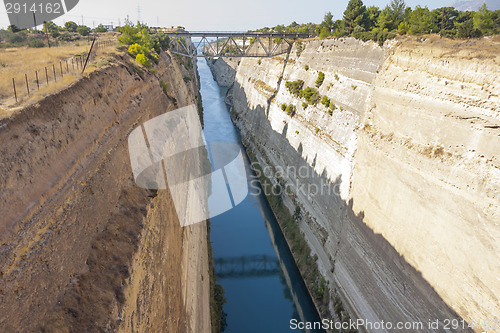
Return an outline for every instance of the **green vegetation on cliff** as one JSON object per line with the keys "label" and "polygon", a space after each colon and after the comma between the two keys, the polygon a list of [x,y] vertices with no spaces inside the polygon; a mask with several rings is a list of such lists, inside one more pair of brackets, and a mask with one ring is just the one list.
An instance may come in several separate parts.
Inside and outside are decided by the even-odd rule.
{"label": "green vegetation on cliff", "polygon": [[162,33],[157,33],[152,35],[149,33],[149,29],[146,25],[139,23],[135,25],[128,20],[126,20],[124,25],[118,29],[121,34],[118,38],[118,41],[123,45],[128,46],[128,51],[130,55],[134,57],[137,62],[148,68],[152,66],[151,62],[158,63],[159,54],[164,50],[168,49],[169,45],[169,37]]}

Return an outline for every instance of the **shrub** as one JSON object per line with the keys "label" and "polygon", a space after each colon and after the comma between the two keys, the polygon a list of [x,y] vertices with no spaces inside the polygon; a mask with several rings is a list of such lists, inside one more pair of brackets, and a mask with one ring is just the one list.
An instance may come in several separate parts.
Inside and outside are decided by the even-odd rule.
{"label": "shrub", "polygon": [[355,85],[351,84],[351,88],[354,90],[356,90],[357,86],[358,85]]}
{"label": "shrub", "polygon": [[298,81],[287,81],[285,85],[286,87],[292,95],[299,96],[300,96],[302,90],[303,84],[304,86],[304,81],[300,80],[296,80]]}
{"label": "shrub", "polygon": [[97,28],[94,30],[98,33],[103,33],[107,32],[107,29],[101,24],[99,24]]}
{"label": "shrub", "polygon": [[142,65],[148,68],[150,68],[152,65],[151,61],[143,54],[137,54],[137,55],[135,60]]}
{"label": "shrub", "polygon": [[286,103],[284,103],[281,105],[281,109],[284,111],[285,111],[287,107]]}
{"label": "shrub", "polygon": [[333,102],[330,102],[329,107],[329,109],[333,111],[337,109],[335,108],[337,108]]}
{"label": "shrub", "polygon": [[287,115],[291,117],[293,117],[294,116],[296,111],[296,107],[293,105],[291,104],[287,106],[285,112],[286,110]]}
{"label": "shrub", "polygon": [[306,64],[305,63],[304,68],[307,72],[309,70],[309,66]]}
{"label": "shrub", "polygon": [[27,34],[23,31],[14,33],[10,32],[9,34],[7,34],[6,38],[9,43],[20,43],[26,41],[27,37]]}
{"label": "shrub", "polygon": [[68,32],[66,32],[64,33],[59,36],[59,40],[67,42],[72,41],[73,37],[72,39],[71,33],[70,35]]}
{"label": "shrub", "polygon": [[321,104],[322,104],[327,107],[329,107],[330,103],[330,102],[329,98],[325,95],[326,96],[323,96],[321,100]]}
{"label": "shrub", "polygon": [[377,35],[377,40],[380,46],[382,46],[386,40],[392,39],[392,38],[396,37],[396,34],[391,32],[384,31],[380,31]]}
{"label": "shrub", "polygon": [[142,54],[143,53],[143,49],[138,43],[130,45],[128,51],[132,56],[137,57],[138,54]]}
{"label": "shrub", "polygon": [[76,30],[79,34],[83,36],[87,36],[89,35],[91,30],[90,28],[86,26],[80,25]]}
{"label": "shrub", "polygon": [[317,126],[315,129],[315,133],[318,134],[320,130]]}
{"label": "shrub", "polygon": [[391,32],[385,31],[372,31],[368,32],[358,32],[353,34],[354,37],[361,40],[366,41],[371,40],[376,41],[378,42],[380,46],[382,46],[386,40],[394,38],[396,34]]}
{"label": "shrub", "polygon": [[262,63],[261,59],[258,60],[258,65],[261,65]]}
{"label": "shrub", "polygon": [[153,44],[153,47],[158,54],[160,54],[162,50],[167,50],[169,46],[170,42],[170,38],[166,34],[162,33],[158,33],[151,36],[151,40]]}
{"label": "shrub", "polygon": [[305,102],[304,103],[303,101],[302,106],[305,110],[308,106],[309,105]]}
{"label": "shrub", "polygon": [[338,81],[339,81],[339,77],[337,73],[335,73],[334,76],[335,80]]}
{"label": "shrub", "polygon": [[297,57],[301,57],[300,56],[303,50],[303,45],[301,40],[297,40],[296,45],[297,45],[297,49],[296,53]]}
{"label": "shrub", "polygon": [[29,38],[27,43],[29,47],[38,48],[44,47],[45,46],[44,42],[39,39],[35,38]]}
{"label": "shrub", "polygon": [[302,95],[309,104],[311,104],[315,105],[319,102],[321,97],[319,93],[316,89],[309,87],[307,87],[302,91]]}
{"label": "shrub", "polygon": [[318,74],[318,77],[316,81],[316,87],[318,88],[323,84],[325,77],[324,73],[320,71]]}

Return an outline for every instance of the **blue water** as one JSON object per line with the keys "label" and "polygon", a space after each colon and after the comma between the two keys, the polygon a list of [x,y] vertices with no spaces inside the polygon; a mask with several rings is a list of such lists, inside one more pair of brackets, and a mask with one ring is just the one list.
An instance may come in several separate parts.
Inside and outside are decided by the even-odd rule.
{"label": "blue water", "polygon": [[[316,322],[321,321],[319,317],[272,212],[263,194],[259,195],[255,194],[255,176],[250,169],[248,159],[245,154],[245,161],[248,173],[247,177],[254,185],[249,187],[251,192],[244,201],[233,209],[211,219],[211,237],[214,259],[235,260],[246,263],[257,257],[265,256],[279,263],[277,271],[265,274],[242,269],[232,276],[218,277],[218,282],[223,286],[227,300],[223,310],[227,313],[227,327],[225,332],[243,333],[270,332],[274,333],[285,332],[300,332],[290,328],[290,320]],[[207,142],[228,142],[241,144],[239,133],[231,121],[227,105],[223,102],[227,89],[218,87],[204,59],[199,59],[198,63],[204,112],[204,132]],[[324,332],[319,329],[309,332]],[[216,264],[216,274],[220,274]]]}

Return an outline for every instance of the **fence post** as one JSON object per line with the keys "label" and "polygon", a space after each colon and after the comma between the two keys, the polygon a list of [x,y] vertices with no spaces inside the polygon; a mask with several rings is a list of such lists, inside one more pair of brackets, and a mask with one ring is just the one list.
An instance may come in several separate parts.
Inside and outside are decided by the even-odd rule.
{"label": "fence post", "polygon": [[73,71],[75,69],[74,64],[74,60],[72,57],[71,62],[72,60],[72,65]]}
{"label": "fence post", "polygon": [[53,63],[53,68],[54,78],[55,82],[57,82],[56,73],[55,66]]}
{"label": "fence post", "polygon": [[63,73],[62,64],[60,61],[60,65],[61,77],[63,78],[64,77]]}
{"label": "fence post", "polygon": [[96,41],[96,38],[94,37],[91,47],[88,54],[87,58],[85,62],[85,65],[83,66],[82,75],[83,73],[84,72],[89,60],[89,58],[92,52],[94,45]]}
{"label": "fence post", "polygon": [[13,83],[13,87],[15,96],[16,104],[18,101],[16,87],[15,83],[15,79],[13,78],[12,78]]}
{"label": "fence post", "polygon": [[69,71],[69,67],[67,59],[65,60],[66,62],[67,74]]}
{"label": "fence post", "polygon": [[30,96],[30,93],[28,81],[27,74],[25,74],[25,79],[27,90],[28,96]]}
{"label": "fence post", "polygon": [[38,91],[40,87],[39,83],[39,80],[37,71],[35,71],[36,73],[36,79],[37,85],[37,89]]}
{"label": "fence post", "polygon": [[48,75],[47,67],[45,67],[46,78],[47,84],[48,86],[49,82]]}

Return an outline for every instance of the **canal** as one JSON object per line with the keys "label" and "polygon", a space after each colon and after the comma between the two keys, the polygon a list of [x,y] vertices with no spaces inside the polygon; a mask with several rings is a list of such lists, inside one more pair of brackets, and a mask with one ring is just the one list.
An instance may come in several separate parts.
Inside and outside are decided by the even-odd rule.
{"label": "canal", "polygon": [[[255,175],[251,169],[249,159],[245,154],[244,158],[249,184],[249,193],[245,200],[234,208],[220,215],[211,218],[211,239],[216,272],[219,282],[224,288],[227,302],[224,306],[224,311],[227,315],[227,326],[225,332],[243,333],[270,332],[274,333],[285,332],[299,332],[290,328],[291,319],[311,322],[320,320],[318,315],[284,238],[264,195],[257,193]],[[228,88],[220,88],[214,80],[205,59],[199,58],[198,63],[204,112],[204,132],[207,143],[222,142],[241,144],[240,137],[230,118],[228,106],[223,101]],[[318,330],[309,332],[324,332]]]}

